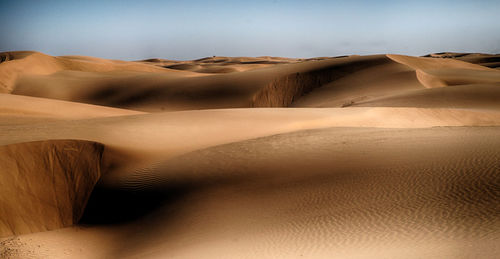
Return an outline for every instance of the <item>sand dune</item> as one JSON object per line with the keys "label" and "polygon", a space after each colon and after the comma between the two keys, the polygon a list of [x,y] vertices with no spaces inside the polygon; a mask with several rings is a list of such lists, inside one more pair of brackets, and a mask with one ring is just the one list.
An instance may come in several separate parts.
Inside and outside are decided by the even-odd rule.
{"label": "sand dune", "polygon": [[299,107],[344,107],[361,100],[392,94],[404,92],[410,90],[422,89],[423,87],[417,78],[414,69],[404,65],[394,62],[386,56],[381,55],[376,57],[373,66],[363,68],[330,83],[326,84],[312,92],[294,101],[290,106]]}
{"label": "sand dune", "polygon": [[[308,60],[292,64],[279,64],[269,67],[236,73],[220,74],[208,74],[179,71],[175,73],[169,70],[152,73],[68,71],[62,71],[49,75],[27,75],[18,79],[12,93],[16,94],[57,99],[147,111],[178,110],[264,106],[287,106],[291,101],[291,97],[299,97],[311,89],[303,88],[309,82],[313,83],[315,88],[352,72],[380,61],[376,57],[349,57],[333,59],[315,60]],[[272,91],[276,85],[284,82],[287,86],[285,94],[275,95]],[[298,77],[297,84],[290,85],[286,82],[294,81],[293,77]]]}
{"label": "sand dune", "polygon": [[[493,183],[498,180],[498,128],[450,128],[428,129],[374,129],[332,128],[323,130],[305,131],[239,142],[194,152],[144,169],[121,175],[118,188],[115,177],[103,178],[90,201],[84,222],[98,227],[72,228],[61,231],[27,235],[8,242],[17,244],[32,240],[29,245],[13,246],[40,254],[64,256],[64,252],[70,251],[72,256],[152,258],[169,257],[175,258],[266,257],[350,257],[363,258],[404,256],[408,258],[435,257],[493,257],[498,251],[493,248],[483,250],[482,245],[490,245],[499,237],[495,227],[499,224],[495,209],[499,202]],[[111,222],[129,222],[113,228],[105,227]],[[65,251],[58,246],[62,237],[65,241]],[[92,250],[104,244],[105,248]],[[443,144],[435,147],[436,140]],[[142,211],[146,216],[136,215]]]}
{"label": "sand dune", "polygon": [[462,69],[481,70],[490,71],[491,69],[483,66],[460,61],[453,59],[435,59],[423,57],[415,57],[399,55],[390,54],[386,56],[395,61],[409,66],[415,69],[423,70],[442,69],[450,68],[457,69]]}
{"label": "sand dune", "polygon": [[[102,67],[99,71],[83,70],[53,70],[51,74],[36,73],[21,75],[12,88],[12,93],[40,97],[146,111],[258,107],[285,107],[289,106],[302,107],[340,107],[365,99],[421,87],[433,88],[451,85],[495,83],[500,82],[500,72],[494,69],[453,59],[420,58],[397,55],[357,56],[325,59],[295,60],[287,62],[279,62],[266,67],[234,73],[213,74],[188,72],[205,64],[215,64],[228,63],[224,69],[238,70],[237,66],[245,64],[242,58],[230,59],[224,57],[199,60],[195,62],[171,65],[186,70],[158,69],[153,71],[157,66],[141,65],[145,63],[160,63],[168,61],[152,62],[131,62],[136,65],[108,65],[113,61],[76,57],[64,57],[74,63],[92,62]],[[129,68],[135,72],[117,72],[120,66]]]}
{"label": "sand dune", "polygon": [[441,53],[430,54],[425,57],[444,58],[451,58],[463,61],[488,67],[493,68],[500,68],[500,54],[493,54],[471,53],[456,53],[445,52]]}
{"label": "sand dune", "polygon": [[164,69],[146,65],[129,62],[108,60],[95,58],[83,57],[53,57],[37,52],[5,52],[1,54],[3,62],[0,63],[0,91],[4,92],[11,92],[15,87],[15,81],[20,77],[27,74],[46,75],[54,73],[58,71],[67,70],[95,72],[114,71],[137,71],[148,72],[163,71]]}
{"label": "sand dune", "polygon": [[427,88],[441,87],[451,85],[482,83],[492,83],[499,82],[500,78],[500,74],[497,70],[452,59],[433,59],[418,57],[412,57],[397,55],[388,55],[388,57],[395,61],[409,66],[415,69],[419,80]]}
{"label": "sand dune", "polygon": [[[257,257],[261,258],[316,257],[398,257],[412,250],[410,257],[419,258],[429,251],[418,251],[417,246],[427,247],[434,256],[452,257],[475,252],[473,248],[454,250],[453,243],[469,242],[473,247],[485,240],[498,237],[495,227],[500,223],[495,211],[498,202],[493,182],[498,181],[498,129],[441,128],[420,130],[332,129],[299,132],[229,144],[191,153],[159,164],[152,168],[138,170],[120,179],[122,189],[105,192],[98,188],[87,213],[86,222],[127,220],[116,216],[133,215],[128,204],[111,203],[124,194],[150,210],[141,200],[149,202],[163,198],[169,200],[169,205],[147,217],[143,224],[149,225],[118,255],[137,257],[204,257],[208,258],[231,257]],[[162,229],[157,222],[164,222],[174,212],[179,215]],[[446,145],[434,146],[435,139]],[[154,239],[167,240],[170,242],[154,242]],[[485,254],[492,257],[497,250]],[[462,152],[466,147],[470,152]]]}
{"label": "sand dune", "polygon": [[[277,64],[282,64],[295,63],[303,61],[311,60],[313,59],[297,59],[277,57],[272,57],[266,56],[253,58],[251,57],[223,57],[215,56],[213,57],[208,57],[191,61],[182,61],[159,59],[150,59],[139,61],[140,62],[173,69],[194,71],[200,73],[225,73],[238,72],[255,69]],[[314,60],[325,59],[327,58],[318,58]]]}
{"label": "sand dune", "polygon": [[437,53],[422,57],[387,55],[329,57],[305,59],[270,57],[210,57],[189,61],[154,59],[130,62],[81,56],[52,57],[38,52],[0,52],[0,257],[11,258],[496,258],[499,254],[500,227],[498,185],[500,178],[500,71],[495,67],[496,55],[460,53]]}

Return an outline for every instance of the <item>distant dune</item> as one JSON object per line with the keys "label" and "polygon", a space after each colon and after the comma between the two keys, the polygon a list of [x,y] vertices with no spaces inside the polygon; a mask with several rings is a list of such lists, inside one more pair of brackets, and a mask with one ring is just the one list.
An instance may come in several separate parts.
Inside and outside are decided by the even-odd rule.
{"label": "distant dune", "polygon": [[49,56],[38,51],[0,52],[0,258],[496,258],[500,256],[500,192],[500,84],[499,55],[442,52],[421,57],[390,55],[324,57],[307,59],[272,57],[210,57],[189,61],[179,61],[156,58],[138,61],[120,61],[81,56]]}

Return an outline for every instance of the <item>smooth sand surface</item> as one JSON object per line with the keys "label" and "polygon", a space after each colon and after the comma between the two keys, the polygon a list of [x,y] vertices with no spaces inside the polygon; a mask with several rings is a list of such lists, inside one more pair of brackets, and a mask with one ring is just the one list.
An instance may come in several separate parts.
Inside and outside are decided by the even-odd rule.
{"label": "smooth sand surface", "polygon": [[[10,118],[15,119],[30,118],[34,119],[38,118],[42,118],[43,120],[66,119],[70,120],[118,116],[126,115],[143,114],[143,112],[99,106],[94,105],[71,102],[62,101],[50,99],[25,96],[8,94],[0,94],[0,114],[2,115],[1,119]],[[4,124],[10,124],[14,121],[8,121]]]}
{"label": "smooth sand surface", "polygon": [[484,54],[440,53],[419,57],[396,55],[351,56],[304,59],[269,57],[211,57],[190,61],[155,59],[129,62],[80,56],[51,57],[40,52],[0,52],[0,257],[11,258],[495,258],[499,257],[500,227],[500,70],[496,69],[497,56]]}

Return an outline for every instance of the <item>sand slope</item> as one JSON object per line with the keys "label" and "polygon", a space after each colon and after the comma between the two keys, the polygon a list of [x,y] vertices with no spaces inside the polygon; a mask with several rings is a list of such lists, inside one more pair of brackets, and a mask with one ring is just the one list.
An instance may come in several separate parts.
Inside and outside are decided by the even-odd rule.
{"label": "sand slope", "polygon": [[[499,180],[498,128],[473,129],[461,128],[456,129],[443,128],[439,129],[415,130],[333,129],[300,132],[240,142],[199,151],[157,165],[151,169],[139,170],[122,181],[122,188],[135,191],[133,196],[149,200],[164,196],[171,205],[148,217],[143,223],[152,227],[141,230],[131,246],[124,247],[119,256],[159,258],[163,257],[184,258],[196,257],[215,258],[225,257],[266,258],[312,257],[317,258],[346,257],[396,257],[419,258],[429,253],[437,257],[450,257],[474,254],[479,243],[500,237],[495,229],[500,222],[495,208],[499,205],[493,183]],[[118,211],[125,215],[132,215],[129,205],[110,203],[113,195],[96,192],[88,211],[90,223],[94,213],[111,217]],[[472,248],[454,248],[454,244],[470,244]],[[170,223],[164,228],[156,226],[168,218]],[[499,250],[489,250],[483,256],[493,256]],[[440,139],[440,148],[433,145],[436,139]],[[169,240],[162,243],[154,240]]]}
{"label": "sand slope", "polygon": [[29,51],[22,51],[18,52],[6,52],[0,53],[1,60],[0,65],[0,92],[11,92],[15,87],[16,80],[26,74],[47,75],[63,70],[86,71],[92,72],[115,71],[141,71],[146,72],[163,71],[164,69],[152,66],[121,61],[117,61],[85,57],[54,57],[46,55],[42,53]]}
{"label": "sand slope", "polygon": [[111,148],[132,154],[136,157],[170,157],[202,148],[247,139],[300,130],[331,127],[359,127],[420,128],[442,126],[500,126],[500,111],[480,111],[445,109],[437,109],[360,107],[347,109],[334,108],[318,109],[228,109],[175,112],[111,117],[83,120],[57,121],[48,123],[4,125],[0,125],[0,144],[9,144],[52,139],[80,139],[102,143]]}
{"label": "sand slope", "polygon": [[[13,245],[13,247],[38,254],[63,256],[68,252],[74,257],[191,258],[195,257],[214,258],[297,258],[302,256],[317,258],[346,257],[365,258],[382,257],[430,258],[479,257],[493,258],[498,251],[491,242],[499,238],[497,230],[499,219],[495,209],[499,204],[495,184],[498,180],[498,128],[379,129],[331,128],[322,130],[305,131],[239,142],[194,152],[125,174],[117,187],[115,178],[104,178],[91,198],[84,220],[85,224],[96,224],[101,227],[79,228],[29,235],[9,240],[10,244],[17,244],[32,240],[29,245]],[[112,222],[130,222],[120,227],[108,228],[101,225]],[[436,140],[443,144],[435,147]],[[66,245],[60,249],[60,242]]]}
{"label": "sand slope", "polygon": [[58,119],[84,119],[102,117],[121,116],[128,115],[143,114],[142,112],[92,105],[48,99],[8,94],[0,94],[0,114],[2,115],[0,119],[5,119],[4,124],[12,124],[17,119],[48,121]]}
{"label": "sand slope", "polygon": [[[317,60],[308,60],[291,64],[276,64],[272,66],[238,73],[218,74],[210,74],[196,73],[174,70],[164,70],[153,73],[136,72],[138,73],[78,71],[67,70],[48,75],[32,74],[20,77],[11,93],[48,98],[148,111],[177,110],[265,106],[288,106],[294,98],[301,96],[312,89],[348,74],[358,69],[380,62],[378,56],[373,57],[351,57]],[[276,85],[287,85],[280,92],[275,94]],[[297,81],[297,84],[289,84],[290,81]]]}
{"label": "sand slope", "polygon": [[38,52],[5,52],[0,54],[0,206],[0,257],[11,258],[495,258],[499,256],[500,158],[500,72],[495,65],[497,56],[465,53],[440,53],[422,57],[395,55],[352,56],[306,59],[267,57],[212,57],[189,61],[154,59],[130,62],[79,56],[52,57]]}
{"label": "sand slope", "polygon": [[442,108],[446,107],[453,108],[488,109],[498,110],[500,107],[500,84],[475,84],[467,85],[468,84],[449,87],[426,89],[420,89],[392,95],[389,95],[365,101],[359,101],[351,106],[392,107],[412,107],[435,108]]}
{"label": "sand slope", "polygon": [[86,204],[95,184],[100,177],[100,165],[103,146],[92,142],[68,140],[58,140],[26,143],[1,146],[0,151],[1,178],[0,187],[0,233],[2,237],[18,234],[51,230],[72,225],[78,222],[85,208]]}

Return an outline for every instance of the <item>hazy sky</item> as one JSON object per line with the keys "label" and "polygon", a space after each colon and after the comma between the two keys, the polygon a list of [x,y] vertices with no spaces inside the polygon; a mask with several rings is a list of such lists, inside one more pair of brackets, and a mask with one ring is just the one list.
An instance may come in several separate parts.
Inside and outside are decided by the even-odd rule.
{"label": "hazy sky", "polygon": [[389,0],[313,1],[254,0],[242,1],[209,1],[185,0],[171,1],[149,0],[138,1],[50,0],[46,1],[0,0],[0,51],[23,50],[36,50],[52,55],[67,55],[76,54],[130,60],[156,57],[178,59],[191,59],[214,55],[237,56],[259,56],[264,55],[298,57],[331,56],[350,54],[394,53],[418,55],[444,51],[500,53],[500,0],[448,0],[393,1]]}

